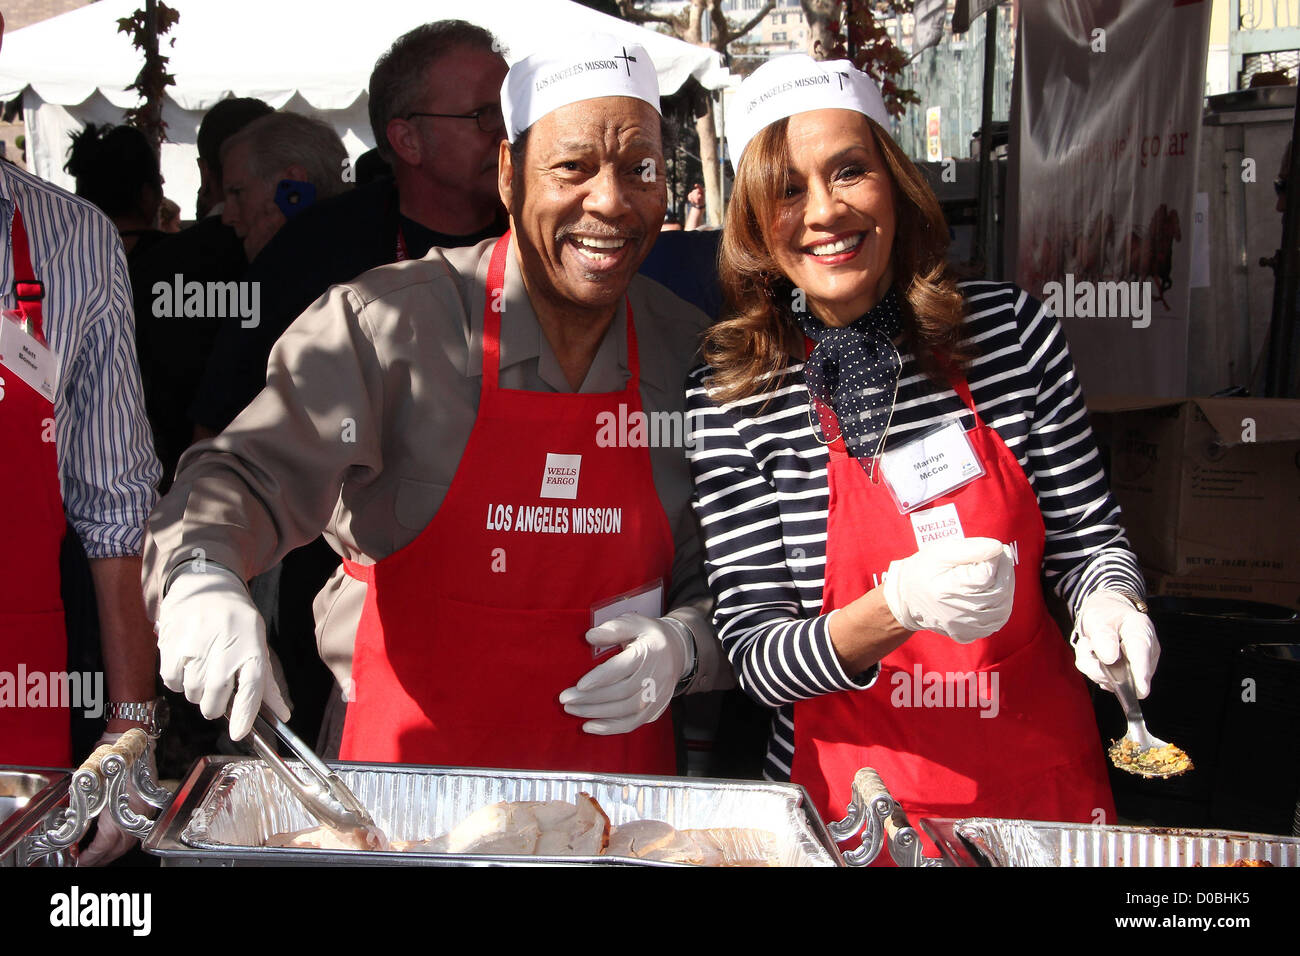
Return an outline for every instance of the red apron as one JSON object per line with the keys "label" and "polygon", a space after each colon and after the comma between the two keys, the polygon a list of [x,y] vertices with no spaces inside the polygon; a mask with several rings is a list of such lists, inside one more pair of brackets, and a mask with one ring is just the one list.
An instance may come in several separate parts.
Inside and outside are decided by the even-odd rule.
{"label": "red apron", "polygon": [[[1084,679],[1074,667],[1071,652],[1047,610],[1039,581],[1046,533],[1039,506],[1021,466],[998,435],[980,419],[964,379],[953,386],[976,418],[968,437],[987,474],[917,510],[955,504],[964,537],[993,537],[1018,549],[1013,610],[1007,625],[989,638],[962,645],[934,632],[920,631],[882,661],[879,678],[871,688],[855,692],[839,692],[796,703],[793,781],[806,787],[825,820],[844,817],[854,772],[867,765],[875,768],[915,825],[921,817],[994,817],[1089,823],[1116,819],[1101,745]],[[901,514],[877,471],[874,482],[858,461],[847,455],[842,439],[830,445],[828,541],[823,613],[844,606],[876,586],[891,562],[918,551],[911,517]],[[931,841],[923,838],[929,855],[938,855]]]}
{"label": "red apron", "polygon": [[[50,703],[67,703],[66,699],[52,700],[50,677],[66,672],[67,644],[60,590],[59,554],[66,525],[59,483],[55,443],[45,440],[53,430],[53,405],[9,369],[0,364],[0,507],[3,511],[8,546],[0,548],[0,670],[7,685],[0,683],[0,763],[62,768],[70,765],[70,709]],[[10,232],[17,308],[31,324],[36,339],[45,343],[40,300],[44,290],[34,277],[23,220],[16,206]]]}
{"label": "red apron", "polygon": [[[591,623],[591,605],[671,576],[674,548],[669,524],[655,489],[648,447],[599,447],[598,416],[640,413],[639,366],[631,306],[627,310],[629,382],[623,391],[599,394],[532,392],[499,388],[500,298],[509,244],[508,232],[493,249],[484,310],[483,374],[477,418],[446,497],[428,526],[412,543],[370,567],[345,561],[347,573],[369,584],[353,655],[354,697],[347,709],[340,756],[351,760],[620,773],[673,774],[676,770],[672,724],[668,716],[628,734],[601,737],[582,732],[582,720],[564,713],[557,697],[598,663],[583,636]],[[573,490],[561,488],[569,477],[553,479],[547,456],[580,456]]]}

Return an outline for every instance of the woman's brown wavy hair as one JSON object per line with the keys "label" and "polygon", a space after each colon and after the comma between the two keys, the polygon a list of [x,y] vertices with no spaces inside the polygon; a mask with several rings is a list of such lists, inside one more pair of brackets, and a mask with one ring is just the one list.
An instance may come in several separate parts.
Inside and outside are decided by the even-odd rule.
{"label": "woman's brown wavy hair", "polygon": [[[765,238],[779,198],[785,194],[788,177],[787,120],[782,119],[761,130],[749,144],[740,162],[720,248],[719,275],[724,295],[723,320],[711,327],[704,337],[704,357],[713,370],[708,381],[713,399],[724,402],[749,397],[764,388],[776,388],[791,359],[804,360],[804,335],[788,311],[794,286],[780,271]],[[892,179],[896,221],[892,257],[894,280],[903,314],[904,344],[914,353],[923,372],[937,381],[946,379],[947,369],[971,357],[960,341],[964,302],[956,286],[957,277],[946,262],[949,230],[936,197],[920,171],[877,123],[864,116]]]}

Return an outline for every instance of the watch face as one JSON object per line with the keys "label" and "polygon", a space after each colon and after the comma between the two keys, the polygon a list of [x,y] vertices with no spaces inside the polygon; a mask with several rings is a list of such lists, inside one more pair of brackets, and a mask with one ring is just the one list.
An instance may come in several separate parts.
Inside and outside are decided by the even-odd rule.
{"label": "watch face", "polygon": [[170,717],[170,707],[166,698],[161,696],[155,700],[153,710],[153,721],[156,731],[160,733],[165,730],[168,725]]}

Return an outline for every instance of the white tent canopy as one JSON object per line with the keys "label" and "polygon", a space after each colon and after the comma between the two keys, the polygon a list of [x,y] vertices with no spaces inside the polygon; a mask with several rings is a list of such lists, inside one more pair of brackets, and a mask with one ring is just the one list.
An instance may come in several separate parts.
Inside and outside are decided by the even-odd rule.
{"label": "white tent canopy", "polygon": [[[508,62],[594,33],[610,33],[644,45],[657,66],[661,95],[672,95],[692,76],[709,89],[723,84],[727,75],[716,53],[611,17],[566,0],[364,0],[168,0],[181,19],[161,41],[176,85],[169,87],[163,115],[169,130],[162,157],[166,192],[190,217],[198,184],[194,145],[201,114],[225,96],[256,96],[274,106],[318,116],[335,126],[353,158],[374,145],[367,114],[367,85],[375,60],[403,33],[424,22],[460,18],[485,27],[503,42]],[[71,189],[71,179],[62,170],[70,133],[90,122],[120,123],[123,111],[139,104],[135,92],[126,90],[142,67],[143,57],[116,23],[143,6],[142,0],[103,0],[6,35],[0,55],[0,97],[8,101],[23,91],[29,165],[39,175]]]}

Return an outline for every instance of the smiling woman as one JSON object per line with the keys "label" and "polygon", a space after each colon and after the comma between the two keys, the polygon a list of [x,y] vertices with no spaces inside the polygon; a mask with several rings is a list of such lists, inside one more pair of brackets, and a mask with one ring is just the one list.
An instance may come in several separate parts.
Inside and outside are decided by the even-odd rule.
{"label": "smiling woman", "polygon": [[[1090,822],[1114,813],[1087,688],[1074,668],[1107,687],[1100,664],[1126,656],[1145,694],[1159,648],[1139,600],[1143,583],[1104,480],[1070,357],[1055,316],[1009,282],[957,282],[946,263],[948,229],[928,184],[884,129],[889,121],[875,83],[851,65],[793,55],[772,59],[741,83],[729,130],[737,177],[720,255],[726,319],[705,334],[707,361],[688,381],[689,452],[719,635],[745,692],[775,711],[765,773],[804,785],[824,818],[842,817],[857,769],[876,768],[912,818],[980,816]],[[1044,577],[1075,614],[1075,660],[1043,601]],[[905,682],[923,683],[932,696],[919,708],[892,691]],[[964,706],[967,679],[985,679],[978,708]]]}
{"label": "smiling woman", "polygon": [[760,130],[745,147],[747,162],[740,166],[721,246],[719,277],[731,311],[727,319],[709,329],[704,348],[713,372],[712,384],[721,398],[731,401],[754,393],[765,376],[777,374],[791,356],[803,359],[803,335],[790,316],[803,305],[826,324],[843,326],[865,314],[892,284],[908,303],[901,334],[927,373],[935,376],[947,361],[960,361],[970,354],[960,347],[963,301],[947,262],[948,228],[934,194],[918,169],[874,120],[854,111],[830,108],[783,118]]}
{"label": "smiling woman", "polygon": [[776,264],[790,281],[805,291],[808,303],[821,322],[837,327],[845,327],[877,303],[892,282],[892,247],[896,222],[892,182],[865,116],[838,109],[799,114],[786,121],[787,184],[777,203],[769,228],[769,242]]}

